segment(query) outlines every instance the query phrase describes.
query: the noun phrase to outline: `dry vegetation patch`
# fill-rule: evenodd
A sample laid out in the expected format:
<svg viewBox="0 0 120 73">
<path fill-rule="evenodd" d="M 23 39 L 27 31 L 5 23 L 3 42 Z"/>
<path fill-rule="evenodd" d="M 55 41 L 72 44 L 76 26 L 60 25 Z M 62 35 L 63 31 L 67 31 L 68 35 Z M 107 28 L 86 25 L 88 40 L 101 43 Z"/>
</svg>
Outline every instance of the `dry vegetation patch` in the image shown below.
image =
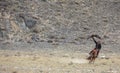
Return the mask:
<svg viewBox="0 0 120 73">
<path fill-rule="evenodd" d="M 119 73 L 120 63 L 119 64 L 120 60 L 120 58 L 116 53 L 115 55 L 109 54 L 110 58 L 109 59 L 103 58 L 98 58 L 94 64 L 89 64 L 87 60 L 85 58 L 86 54 L 74 54 L 72 55 L 77 57 L 74 57 L 70 56 L 70 53 L 64 52 L 58 52 L 58 54 L 56 50 L 57 55 L 56 56 L 55 52 L 47 53 L 43 51 L 30 52 L 20 51 L 0 50 L 0 72 L 4 72 L 6 73 L 10 72 L 11 73 L 11 72 L 26 73 L 24 72 L 35 73 L 37 71 L 42 71 L 43 73 L 50 72 L 55 73 L 59 73 L 63 72 L 64 73 L 68 71 L 71 73 L 75 72 L 76 73 L 86 73 L 90 71 L 92 73 L 96 72 L 100 73 L 105 72 L 105 73 L 110 71 L 113 72 L 111 71 L 116 71 L 116 73 Z M 64 56 L 66 54 L 69 56 Z"/>
</svg>

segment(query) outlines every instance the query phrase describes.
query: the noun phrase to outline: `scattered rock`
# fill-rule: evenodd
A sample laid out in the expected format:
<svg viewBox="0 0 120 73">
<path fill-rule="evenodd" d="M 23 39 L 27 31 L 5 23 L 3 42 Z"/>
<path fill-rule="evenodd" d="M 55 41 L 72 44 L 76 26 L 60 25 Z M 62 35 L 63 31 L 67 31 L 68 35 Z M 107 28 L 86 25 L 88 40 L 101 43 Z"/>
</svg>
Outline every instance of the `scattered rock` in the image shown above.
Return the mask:
<svg viewBox="0 0 120 73">
<path fill-rule="evenodd" d="M 19 17 L 21 17 L 23 19 L 26 26 L 27 27 L 30 29 L 34 27 L 35 27 L 35 26 L 37 22 L 36 20 L 30 17 L 25 16 L 27 15 L 20 14 Z"/>
<path fill-rule="evenodd" d="M 46 42 L 50 43 L 53 43 L 53 40 L 49 40 Z"/>
<path fill-rule="evenodd" d="M 13 71 L 12 73 L 17 73 L 17 71 Z"/>
<path fill-rule="evenodd" d="M 94 33 L 96 33 L 100 35 L 104 35 L 102 38 L 106 43 L 102 45 L 108 46 L 115 49 L 113 50 L 119 52 L 120 43 L 119 41 L 120 31 L 119 27 L 120 21 L 119 23 L 120 15 L 120 5 L 119 0 L 118 1 L 110 0 L 94 0 L 96 1 L 90 0 L 91 1 L 83 0 L 60 0 L 62 1 L 56 0 L 32 0 L 28 1 L 24 0 L 9 0 L 11 1 L 5 0 L 0 0 L 0 38 L 4 39 L 2 40 L 7 40 L 9 39 L 7 35 L 10 34 L 15 34 L 10 38 L 11 42 L 9 43 L 12 43 L 21 42 L 20 40 L 24 38 L 24 36 L 31 33 L 35 33 L 38 35 L 42 35 L 43 39 L 44 38 L 48 40 L 44 40 L 48 43 L 53 43 L 52 46 L 57 45 L 65 44 L 68 43 L 76 45 L 90 45 L 91 43 L 90 41 L 90 44 L 87 44 L 86 36 Z M 35 35 L 28 41 L 29 40 L 25 39 L 22 42 L 25 43 L 26 43 L 27 40 L 30 44 L 32 42 L 34 43 L 40 41 L 40 40 L 44 42 L 45 41 L 41 39 L 41 36 L 39 36 L 39 37 Z M 18 45 L 21 46 L 21 44 Z M 108 59 L 110 58 L 105 58 Z M 57 38 L 57 42 L 56 40 Z"/>
<path fill-rule="evenodd" d="M 71 63 L 68 63 L 68 65 L 73 65 L 73 62 L 69 62 Z"/>
<path fill-rule="evenodd" d="M 14 55 L 17 56 L 21 56 L 20 52 L 18 52 Z"/>
<path fill-rule="evenodd" d="M 32 40 L 36 42 L 40 41 L 39 35 L 36 34 L 32 34 L 31 37 Z"/>
</svg>

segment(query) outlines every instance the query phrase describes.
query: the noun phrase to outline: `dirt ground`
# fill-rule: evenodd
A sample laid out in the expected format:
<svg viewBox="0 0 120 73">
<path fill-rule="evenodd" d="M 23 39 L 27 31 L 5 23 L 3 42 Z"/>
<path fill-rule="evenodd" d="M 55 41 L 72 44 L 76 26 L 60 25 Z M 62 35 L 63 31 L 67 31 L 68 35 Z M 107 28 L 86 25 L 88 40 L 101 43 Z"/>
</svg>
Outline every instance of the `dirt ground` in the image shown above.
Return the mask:
<svg viewBox="0 0 120 73">
<path fill-rule="evenodd" d="M 96 60 L 94 64 L 89 64 L 87 60 L 86 59 L 88 55 L 87 53 L 75 52 L 63 51 L 59 50 L 49 51 L 50 52 L 40 50 L 38 51 L 24 51 L 6 50 L 0 50 L 0 73 L 120 73 L 120 58 L 119 54 L 109 53 L 107 54 L 101 53 L 97 59 Z"/>
<path fill-rule="evenodd" d="M 120 18 L 120 0 L 0 0 L 0 73 L 120 73 Z M 96 60 L 94 64 L 89 64 L 88 60 L 85 59 L 89 56 L 89 51 L 94 48 L 94 43 L 92 39 L 86 39 L 93 34 L 98 34 L 102 39 L 102 48 L 99 56 Z"/>
</svg>

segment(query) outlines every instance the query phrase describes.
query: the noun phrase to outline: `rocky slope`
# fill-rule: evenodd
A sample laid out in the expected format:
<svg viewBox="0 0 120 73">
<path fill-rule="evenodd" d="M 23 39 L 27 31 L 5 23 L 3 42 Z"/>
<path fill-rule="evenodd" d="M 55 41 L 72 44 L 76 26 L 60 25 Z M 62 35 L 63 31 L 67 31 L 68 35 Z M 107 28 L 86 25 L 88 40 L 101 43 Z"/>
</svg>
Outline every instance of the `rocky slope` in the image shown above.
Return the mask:
<svg viewBox="0 0 120 73">
<path fill-rule="evenodd" d="M 72 49 L 77 47 L 79 50 L 84 48 L 88 49 L 93 44 L 91 40 L 86 40 L 87 36 L 93 34 L 99 34 L 102 38 L 104 42 L 103 46 L 105 49 L 103 50 L 108 50 L 108 47 L 111 51 L 115 51 L 119 52 L 120 51 L 119 47 L 120 43 L 120 1 L 118 0 L 9 0 L 11 1 L 4 0 L 0 0 L 0 48 L 3 49 L 33 48 L 49 48 L 55 46 L 69 47 L 70 49 L 72 45 L 72 48 Z M 71 44 L 69 46 L 65 45 L 67 44 Z M 75 47 L 73 47 L 74 44 Z"/>
</svg>

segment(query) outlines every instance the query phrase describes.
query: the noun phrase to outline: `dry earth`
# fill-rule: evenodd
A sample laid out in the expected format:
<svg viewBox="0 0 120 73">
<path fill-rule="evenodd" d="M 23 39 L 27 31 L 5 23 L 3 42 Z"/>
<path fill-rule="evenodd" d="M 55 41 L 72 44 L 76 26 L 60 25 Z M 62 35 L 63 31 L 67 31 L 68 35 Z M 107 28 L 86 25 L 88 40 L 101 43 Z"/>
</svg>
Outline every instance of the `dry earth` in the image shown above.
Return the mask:
<svg viewBox="0 0 120 73">
<path fill-rule="evenodd" d="M 97 58 L 94 64 L 89 64 L 86 58 L 89 55 L 86 53 L 77 52 L 73 52 L 65 51 L 67 52 L 60 50 L 62 51 L 58 50 L 50 51 L 49 52 L 40 50 L 38 51 L 20 51 L 4 50 L 0 50 L 0 73 L 120 73 L 120 58 L 119 54 L 109 53 L 106 54 L 102 53 L 99 56 L 99 58 Z"/>
<path fill-rule="evenodd" d="M 120 0 L 0 0 L 0 73 L 120 73 L 120 38 Z M 99 58 L 97 58 L 94 64 L 89 64 L 87 60 L 85 59 L 88 57 L 88 53 L 94 45 L 92 40 L 87 40 L 86 38 L 92 34 L 98 34 L 102 37 L 103 41 L 101 53 L 100 52 Z"/>
</svg>

